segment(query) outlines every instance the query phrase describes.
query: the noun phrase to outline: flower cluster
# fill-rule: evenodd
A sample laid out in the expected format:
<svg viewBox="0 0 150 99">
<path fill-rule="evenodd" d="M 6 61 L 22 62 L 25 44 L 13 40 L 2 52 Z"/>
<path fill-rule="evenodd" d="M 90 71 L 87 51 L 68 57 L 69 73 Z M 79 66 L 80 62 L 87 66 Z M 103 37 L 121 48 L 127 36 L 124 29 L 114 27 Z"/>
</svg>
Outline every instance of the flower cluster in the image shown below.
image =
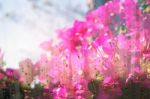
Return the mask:
<svg viewBox="0 0 150 99">
<path fill-rule="evenodd" d="M 49 88 L 52 96 L 55 99 L 87 99 L 90 97 L 96 99 L 118 99 L 118 97 L 125 97 L 121 94 L 124 92 L 124 86 L 129 87 L 140 83 L 143 86 L 149 87 L 150 69 L 150 26 L 149 28 L 150 20 L 150 4 L 149 0 L 113 0 L 93 11 L 88 13 L 84 21 L 80 21 L 76 20 L 72 27 L 63 29 L 58 31 L 59 43 L 55 44 L 51 40 L 41 43 L 40 47 L 46 51 L 46 52 L 34 65 L 30 59 L 20 62 L 20 70 L 21 74 L 20 81 L 27 85 L 32 83 L 33 84 L 37 84 L 41 83 L 45 88 Z M 121 99 L 131 99 L 127 97 Z"/>
<path fill-rule="evenodd" d="M 148 76 L 144 79 L 149 79 L 150 67 L 149 66 L 150 52 L 150 29 L 148 24 L 150 23 L 150 14 L 149 16 L 150 8 L 149 1 L 140 1 L 127 0 L 123 1 L 113 0 L 100 7 L 94 11 L 90 12 L 86 17 L 85 21 L 80 21 L 76 20 L 72 27 L 64 29 L 59 31 L 58 35 L 60 39 L 59 45 L 54 45 L 51 41 L 47 41 L 41 44 L 41 47 L 45 49 L 50 55 L 49 62 L 50 62 L 48 66 L 50 70 L 49 71 L 49 75 L 52 79 L 50 80 L 58 82 L 66 87 L 72 91 L 76 84 L 80 84 L 84 87 L 88 86 L 89 82 L 93 80 L 97 80 L 101 82 L 101 86 L 106 87 L 112 87 L 115 85 L 119 85 L 121 80 L 127 83 L 134 78 L 137 80 L 141 79 L 141 74 L 144 78 L 144 75 Z M 87 89 L 84 90 L 86 93 Z"/>
</svg>

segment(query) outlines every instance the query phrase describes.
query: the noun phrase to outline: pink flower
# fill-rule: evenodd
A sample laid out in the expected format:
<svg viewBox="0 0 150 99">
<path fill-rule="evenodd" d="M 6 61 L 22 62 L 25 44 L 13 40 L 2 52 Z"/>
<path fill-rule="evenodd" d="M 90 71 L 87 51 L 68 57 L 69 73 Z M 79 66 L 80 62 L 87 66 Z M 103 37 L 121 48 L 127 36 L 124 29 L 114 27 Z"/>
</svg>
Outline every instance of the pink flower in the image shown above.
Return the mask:
<svg viewBox="0 0 150 99">
<path fill-rule="evenodd" d="M 6 72 L 7 75 L 11 77 L 15 76 L 14 75 L 14 70 L 12 69 L 7 69 Z"/>
<path fill-rule="evenodd" d="M 20 74 L 18 70 L 13 69 L 9 68 L 7 68 L 6 71 L 7 76 L 17 78 L 15 79 L 19 79 L 20 78 Z"/>
<path fill-rule="evenodd" d="M 146 2 L 150 3 L 150 0 L 146 0 Z"/>
<path fill-rule="evenodd" d="M 110 85 L 110 86 L 114 84 L 114 79 L 113 81 L 112 77 L 106 77 L 103 82 L 104 85 Z"/>
<path fill-rule="evenodd" d="M 80 21 L 76 20 L 72 27 L 63 29 L 58 32 L 58 35 L 60 42 L 54 46 L 53 41 L 49 40 L 41 43 L 40 47 L 49 52 L 51 57 L 48 57 L 47 54 L 41 56 L 34 66 L 30 60 L 22 62 L 22 67 L 35 67 L 30 69 L 26 68 L 25 72 L 31 76 L 32 75 L 33 73 L 33 76 L 37 75 L 41 82 L 49 84 L 52 83 L 54 84 L 59 83 L 65 86 L 59 86 L 53 89 L 54 99 L 60 98 L 58 99 L 68 98 L 69 91 L 76 96 L 73 97 L 81 98 L 84 96 L 87 90 L 86 87 L 87 83 L 92 79 L 97 79 L 100 75 L 102 82 L 102 86 L 110 88 L 110 93 L 103 91 L 99 92 L 98 98 L 104 99 L 109 99 L 110 97 L 114 99 L 121 94 L 120 88 L 113 88 L 114 85 L 118 84 L 120 78 L 126 79 L 127 83 L 132 78 L 134 73 L 141 73 L 142 71 L 140 67 L 141 59 L 145 59 L 146 61 L 150 61 L 150 30 L 149 26 L 150 20 L 150 16 L 142 12 L 135 0 L 125 0 L 121 1 L 117 0 L 113 0 L 93 11 L 87 14 L 85 21 Z M 24 80 L 28 81 L 27 76 L 23 75 Z M 79 84 L 83 81 L 85 81 L 84 84 Z M 32 80 L 32 76 L 31 78 L 29 82 L 33 81 Z M 11 75 L 11 72 L 7 74 Z M 3 56 L 0 54 L 1 58 Z M 74 88 L 71 87 L 74 86 Z"/>
<path fill-rule="evenodd" d="M 58 99 L 59 97 L 59 99 L 63 99 L 68 97 L 68 93 L 66 88 L 64 87 L 57 87 L 53 89 L 54 99 Z"/>
<path fill-rule="evenodd" d="M 150 48 L 148 48 L 148 49 L 143 51 L 143 56 L 145 60 L 150 60 Z"/>
</svg>

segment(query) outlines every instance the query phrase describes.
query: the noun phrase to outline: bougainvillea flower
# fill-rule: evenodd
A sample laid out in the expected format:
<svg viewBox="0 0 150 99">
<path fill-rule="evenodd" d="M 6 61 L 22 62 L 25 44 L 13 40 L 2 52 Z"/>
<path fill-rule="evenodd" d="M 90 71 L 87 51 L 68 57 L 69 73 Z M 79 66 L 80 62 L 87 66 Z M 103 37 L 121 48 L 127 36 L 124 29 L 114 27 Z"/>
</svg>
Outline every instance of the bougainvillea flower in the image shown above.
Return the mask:
<svg viewBox="0 0 150 99">
<path fill-rule="evenodd" d="M 36 76 L 39 80 L 46 88 L 50 88 L 52 90 L 53 98 L 56 99 L 74 99 L 86 99 L 90 97 L 97 99 L 117 99 L 121 94 L 122 84 L 128 84 L 129 81 L 143 79 L 140 75 L 144 75 L 145 78 L 149 78 L 150 74 L 150 24 L 150 14 L 149 16 L 150 9 L 149 4 L 149 0 L 139 1 L 135 0 L 113 0 L 108 2 L 104 5 L 95 10 L 88 13 L 85 20 L 83 21 L 76 20 L 72 26 L 72 27 L 62 29 L 58 31 L 58 35 L 59 43 L 54 45 L 54 42 L 50 40 L 44 42 L 40 44 L 40 47 L 46 51 L 46 53 L 41 55 L 40 59 L 39 59 L 34 65 L 30 59 L 25 60 L 20 62 L 21 72 L 21 76 L 20 81 L 30 84 L 33 82 L 33 78 Z M 90 81 L 96 81 L 99 89 L 100 86 L 100 92 L 95 92 L 96 88 L 94 88 L 95 86 L 91 84 L 91 90 L 89 91 L 87 87 Z M 14 71 L 10 70 L 6 72 L 8 76 L 14 76 Z M 0 49 L 0 65 L 3 61 L 3 55 Z M 0 79 L 4 77 L 0 75 Z M 147 81 L 143 81 L 147 85 Z M 146 8 L 142 8 L 143 5 Z M 139 4 L 140 1 L 142 4 Z"/>
<path fill-rule="evenodd" d="M 64 87 L 57 87 L 59 88 L 54 88 L 53 90 L 54 96 L 55 94 L 54 99 L 61 99 L 69 97 L 68 96 L 67 89 Z"/>
<path fill-rule="evenodd" d="M 7 69 L 6 72 L 7 75 L 12 77 L 13 75 L 14 77 L 14 70 L 12 69 Z"/>
</svg>

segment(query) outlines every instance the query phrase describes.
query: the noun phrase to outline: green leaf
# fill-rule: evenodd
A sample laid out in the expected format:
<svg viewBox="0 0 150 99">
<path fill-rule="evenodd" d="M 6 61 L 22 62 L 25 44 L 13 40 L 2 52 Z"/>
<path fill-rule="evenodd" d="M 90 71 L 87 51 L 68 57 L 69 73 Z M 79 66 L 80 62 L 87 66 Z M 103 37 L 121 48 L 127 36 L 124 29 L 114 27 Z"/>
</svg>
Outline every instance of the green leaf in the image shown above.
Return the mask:
<svg viewBox="0 0 150 99">
<path fill-rule="evenodd" d="M 99 81 L 97 80 L 93 80 L 89 82 L 88 85 L 88 89 L 95 95 L 97 95 L 99 92 Z"/>
</svg>

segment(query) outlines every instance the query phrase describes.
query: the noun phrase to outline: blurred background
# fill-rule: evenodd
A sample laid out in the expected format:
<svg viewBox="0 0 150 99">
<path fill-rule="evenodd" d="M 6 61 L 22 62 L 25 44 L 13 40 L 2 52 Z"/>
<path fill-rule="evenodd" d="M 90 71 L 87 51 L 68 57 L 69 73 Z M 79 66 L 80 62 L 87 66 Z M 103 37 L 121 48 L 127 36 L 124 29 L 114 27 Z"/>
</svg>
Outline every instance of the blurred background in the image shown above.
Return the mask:
<svg viewBox="0 0 150 99">
<path fill-rule="evenodd" d="M 43 51 L 39 48 L 39 44 L 43 41 L 47 40 L 51 38 L 55 41 L 57 39 L 56 34 L 56 30 L 65 27 L 71 26 L 72 25 L 74 20 L 84 20 L 84 16 L 90 11 L 96 8 L 100 5 L 104 4 L 104 3 L 109 0 L 0 0 L 0 47 L 3 51 L 5 55 L 4 59 L 6 63 L 6 67 L 13 68 L 18 68 L 18 62 L 23 59 L 27 58 L 31 58 L 34 62 L 39 56 L 42 52 Z"/>
</svg>

